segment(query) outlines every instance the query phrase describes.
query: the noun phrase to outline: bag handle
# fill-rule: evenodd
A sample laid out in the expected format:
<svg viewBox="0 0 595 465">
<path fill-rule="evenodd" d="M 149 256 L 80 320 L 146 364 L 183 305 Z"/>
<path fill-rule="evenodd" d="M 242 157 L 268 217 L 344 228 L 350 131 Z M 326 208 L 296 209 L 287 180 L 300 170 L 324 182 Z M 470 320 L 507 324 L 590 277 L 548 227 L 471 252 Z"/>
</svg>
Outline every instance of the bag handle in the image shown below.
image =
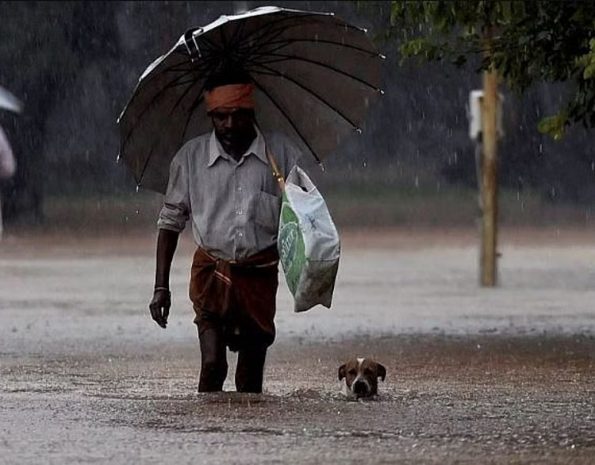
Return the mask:
<svg viewBox="0 0 595 465">
<path fill-rule="evenodd" d="M 272 173 L 274 177 L 277 181 L 280 187 L 282 193 L 285 192 L 285 181 L 283 176 L 279 170 L 278 166 L 274 157 L 267 145 L 266 150 L 266 155 L 269 162 L 271 166 Z"/>
</svg>

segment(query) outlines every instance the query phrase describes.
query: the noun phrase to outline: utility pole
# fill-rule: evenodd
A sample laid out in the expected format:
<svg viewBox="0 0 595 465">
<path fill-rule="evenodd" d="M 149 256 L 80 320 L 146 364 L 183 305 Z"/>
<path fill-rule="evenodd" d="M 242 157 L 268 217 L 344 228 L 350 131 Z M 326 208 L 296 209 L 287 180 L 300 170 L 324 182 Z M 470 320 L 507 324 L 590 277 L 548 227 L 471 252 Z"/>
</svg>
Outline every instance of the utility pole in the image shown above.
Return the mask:
<svg viewBox="0 0 595 465">
<path fill-rule="evenodd" d="M 497 282 L 497 241 L 498 211 L 497 152 L 498 77 L 495 70 L 489 69 L 483 73 L 482 126 L 482 144 L 481 185 L 482 216 L 481 225 L 480 281 L 481 285 L 485 287 L 494 287 Z M 491 30 L 486 36 L 487 53 L 490 53 L 491 45 Z"/>
</svg>

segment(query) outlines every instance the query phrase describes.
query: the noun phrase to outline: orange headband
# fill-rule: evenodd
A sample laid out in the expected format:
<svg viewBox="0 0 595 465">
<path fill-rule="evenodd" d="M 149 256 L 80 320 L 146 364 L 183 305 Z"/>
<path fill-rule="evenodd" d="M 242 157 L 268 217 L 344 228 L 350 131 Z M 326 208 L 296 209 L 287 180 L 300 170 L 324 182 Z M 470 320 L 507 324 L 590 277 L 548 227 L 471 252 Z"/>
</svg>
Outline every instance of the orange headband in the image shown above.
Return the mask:
<svg viewBox="0 0 595 465">
<path fill-rule="evenodd" d="M 255 104 L 253 96 L 254 84 L 230 84 L 232 85 L 227 85 L 216 87 L 210 91 L 205 91 L 205 97 L 207 112 L 209 112 L 220 107 L 230 107 L 251 109 L 255 108 Z"/>
</svg>

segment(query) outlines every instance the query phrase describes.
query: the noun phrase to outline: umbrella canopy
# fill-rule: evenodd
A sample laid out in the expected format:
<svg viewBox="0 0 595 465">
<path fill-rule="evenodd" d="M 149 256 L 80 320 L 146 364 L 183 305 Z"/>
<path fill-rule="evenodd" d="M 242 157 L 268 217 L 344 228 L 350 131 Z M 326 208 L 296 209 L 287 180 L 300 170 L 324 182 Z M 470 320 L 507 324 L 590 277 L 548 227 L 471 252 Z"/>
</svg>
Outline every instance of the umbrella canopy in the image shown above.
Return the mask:
<svg viewBox="0 0 595 465">
<path fill-rule="evenodd" d="M 384 57 L 378 53 L 364 30 L 349 24 L 330 13 L 319 13 L 264 6 L 236 16 L 223 16 L 205 27 L 187 31 L 170 51 L 151 64 L 142 75 L 132 97 L 118 120 L 121 137 L 120 156 L 131 169 L 139 186 L 162 192 L 166 190 L 170 161 L 185 141 L 211 130 L 211 122 L 206 112 L 203 94 L 206 79 L 223 66 L 239 67 L 249 73 L 255 85 L 256 117 L 262 129 L 283 132 L 293 138 L 305 152 L 309 152 L 319 161 L 331 152 L 343 137 L 360 129 L 369 104 L 380 92 L 381 61 Z"/>
<path fill-rule="evenodd" d="M 16 97 L 6 89 L 0 86 L 0 109 L 8 110 L 19 114 L 22 110 L 22 104 L 18 98 Z"/>
</svg>

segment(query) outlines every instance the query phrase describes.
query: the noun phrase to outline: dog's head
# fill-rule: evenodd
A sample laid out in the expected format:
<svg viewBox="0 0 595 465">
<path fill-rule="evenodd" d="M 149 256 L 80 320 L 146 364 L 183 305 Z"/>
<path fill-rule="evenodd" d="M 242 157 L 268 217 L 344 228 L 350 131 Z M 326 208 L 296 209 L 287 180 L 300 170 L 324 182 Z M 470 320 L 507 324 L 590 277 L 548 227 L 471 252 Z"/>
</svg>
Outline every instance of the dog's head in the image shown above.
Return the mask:
<svg viewBox="0 0 595 465">
<path fill-rule="evenodd" d="M 378 362 L 368 358 L 355 358 L 340 366 L 338 372 L 339 381 L 345 379 L 344 384 L 347 394 L 356 398 L 373 396 L 377 394 L 378 378 L 384 381 L 386 376 L 386 368 Z"/>
</svg>

